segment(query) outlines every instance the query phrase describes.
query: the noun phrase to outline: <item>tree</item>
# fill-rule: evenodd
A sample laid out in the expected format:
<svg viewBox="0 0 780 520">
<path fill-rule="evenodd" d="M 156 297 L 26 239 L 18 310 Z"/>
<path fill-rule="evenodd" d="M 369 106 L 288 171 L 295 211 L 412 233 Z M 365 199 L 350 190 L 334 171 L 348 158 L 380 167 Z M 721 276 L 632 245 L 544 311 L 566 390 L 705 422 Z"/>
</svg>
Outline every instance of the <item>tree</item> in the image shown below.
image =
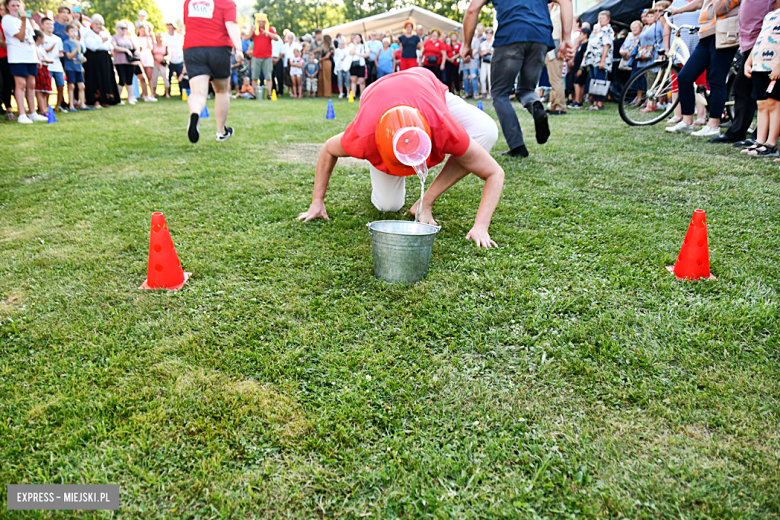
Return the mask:
<svg viewBox="0 0 780 520">
<path fill-rule="evenodd" d="M 34 13 L 39 12 L 45 13 L 47 10 L 51 10 L 56 17 L 57 9 L 61 2 L 54 0 L 29 0 L 24 2 L 26 10 L 30 10 Z"/>
<path fill-rule="evenodd" d="M 262 12 L 267 14 L 271 25 L 275 27 L 280 34 L 283 29 L 289 29 L 297 35 L 312 31 L 316 28 L 322 28 L 340 24 L 344 21 L 344 14 L 343 9 L 335 0 L 258 0 L 255 6 L 257 12 Z"/>
<path fill-rule="evenodd" d="M 162 14 L 155 0 L 90 0 L 83 2 L 82 8 L 88 16 L 97 13 L 101 14 L 105 20 L 105 26 L 109 31 L 113 31 L 115 23 L 120 20 L 127 20 L 133 22 L 138 18 L 138 12 L 143 9 L 147 11 L 148 15 L 147 21 L 153 25 L 155 32 L 165 31 L 162 21 Z"/>
</svg>

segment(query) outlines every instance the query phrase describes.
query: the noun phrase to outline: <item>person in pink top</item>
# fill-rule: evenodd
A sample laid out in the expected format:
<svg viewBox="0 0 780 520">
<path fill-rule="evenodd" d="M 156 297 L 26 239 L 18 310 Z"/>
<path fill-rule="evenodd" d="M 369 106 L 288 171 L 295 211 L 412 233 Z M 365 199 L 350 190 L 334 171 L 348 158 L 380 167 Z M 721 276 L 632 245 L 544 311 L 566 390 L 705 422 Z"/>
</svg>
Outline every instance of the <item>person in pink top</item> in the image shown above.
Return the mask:
<svg viewBox="0 0 780 520">
<path fill-rule="evenodd" d="M 164 41 L 163 33 L 157 33 L 154 45 L 152 49 L 154 64 L 151 75 L 151 84 L 153 94 L 156 90 L 160 75 L 163 78 L 165 91 L 167 95 L 170 88 L 170 82 L 168 76 L 169 50 Z"/>
</svg>

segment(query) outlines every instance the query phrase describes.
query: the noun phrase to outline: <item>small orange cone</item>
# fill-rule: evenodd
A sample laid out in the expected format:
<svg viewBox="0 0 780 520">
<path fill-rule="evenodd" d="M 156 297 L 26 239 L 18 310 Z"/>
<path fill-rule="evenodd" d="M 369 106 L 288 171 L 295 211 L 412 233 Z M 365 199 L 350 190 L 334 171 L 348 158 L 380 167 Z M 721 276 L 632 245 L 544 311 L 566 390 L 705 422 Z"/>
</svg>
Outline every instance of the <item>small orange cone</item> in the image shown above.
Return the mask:
<svg viewBox="0 0 780 520">
<path fill-rule="evenodd" d="M 176 290 L 182 288 L 192 273 L 184 273 L 169 233 L 163 212 L 156 212 L 152 214 L 147 279 L 139 289 L 163 289 Z"/>
<path fill-rule="evenodd" d="M 705 210 L 695 210 L 677 260 L 674 266 L 667 266 L 667 270 L 674 273 L 678 280 L 683 279 L 698 280 L 702 279 L 717 280 L 710 272 L 706 216 Z"/>
</svg>

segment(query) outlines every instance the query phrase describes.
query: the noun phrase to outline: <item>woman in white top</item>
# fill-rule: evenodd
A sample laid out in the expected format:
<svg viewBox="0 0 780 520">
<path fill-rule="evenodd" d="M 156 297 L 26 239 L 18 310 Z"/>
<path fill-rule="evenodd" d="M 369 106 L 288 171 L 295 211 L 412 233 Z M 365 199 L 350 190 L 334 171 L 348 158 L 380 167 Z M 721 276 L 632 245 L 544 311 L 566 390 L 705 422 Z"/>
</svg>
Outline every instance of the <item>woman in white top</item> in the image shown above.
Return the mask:
<svg viewBox="0 0 780 520">
<path fill-rule="evenodd" d="M 34 31 L 31 21 L 27 19 L 23 3 L 19 0 L 11 0 L 6 2 L 7 13 L 2 19 L 2 28 L 7 48 L 9 68 L 14 79 L 15 89 L 15 96 L 19 113 L 18 122 L 24 124 L 30 124 L 36 121 L 47 121 L 46 117 L 41 116 L 35 112 L 35 82 L 38 72 L 38 55 L 34 40 Z M 24 109 L 26 99 L 28 110 Z"/>
<path fill-rule="evenodd" d="M 347 50 L 348 57 L 346 58 L 351 61 L 350 70 L 351 94 L 356 98 L 356 87 L 359 83 L 361 95 L 365 88 L 366 66 L 366 58 L 370 55 L 370 51 L 364 43 L 361 35 L 356 33 L 352 35 L 352 41 Z"/>
<path fill-rule="evenodd" d="M 94 14 L 91 19 L 91 27 L 84 30 L 83 41 L 86 48 L 84 68 L 86 100 L 86 105 L 93 105 L 97 109 L 110 105 L 117 105 L 120 101 L 119 94 L 114 73 L 112 60 L 109 52 L 113 50 L 110 34 L 104 28 L 104 18 L 99 14 Z"/>
<path fill-rule="evenodd" d="M 144 71 L 146 78 L 142 75 L 137 77 L 144 93 L 142 99 L 146 102 L 156 102 L 155 87 L 149 82 L 148 96 L 146 93 L 147 79 L 151 79 L 154 66 L 154 59 L 152 51 L 154 45 L 152 26 L 148 22 L 144 22 L 138 29 L 138 35 L 135 39 L 136 46 L 140 59 L 140 64 Z"/>
<path fill-rule="evenodd" d="M 479 47 L 479 53 L 481 58 L 480 77 L 482 95 L 487 99 L 491 99 L 491 64 L 493 51 L 494 37 L 492 28 L 488 27 L 485 32 L 486 40 L 482 42 Z"/>
<path fill-rule="evenodd" d="M 290 59 L 294 57 L 294 51 L 297 50 L 302 51 L 301 43 L 298 43 L 294 33 L 288 31 L 284 37 L 284 44 L 283 49 L 284 57 L 283 57 L 285 76 L 285 84 L 292 89 L 291 71 L 290 62 L 289 64 Z M 291 90 L 289 94 L 293 94 Z"/>
</svg>

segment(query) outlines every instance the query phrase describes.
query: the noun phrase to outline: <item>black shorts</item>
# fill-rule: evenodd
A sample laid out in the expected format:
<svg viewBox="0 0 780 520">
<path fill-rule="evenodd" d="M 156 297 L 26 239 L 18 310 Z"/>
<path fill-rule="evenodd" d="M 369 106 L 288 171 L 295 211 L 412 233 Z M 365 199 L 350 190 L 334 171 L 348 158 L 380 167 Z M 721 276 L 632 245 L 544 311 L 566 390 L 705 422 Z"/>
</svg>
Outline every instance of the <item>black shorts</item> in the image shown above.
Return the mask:
<svg viewBox="0 0 780 520">
<path fill-rule="evenodd" d="M 579 77 L 576 75 L 577 71 L 573 71 L 574 75 L 574 84 L 582 86 L 586 85 L 587 82 L 589 77 L 589 73 L 587 70 L 583 70 L 581 75 Z"/>
<path fill-rule="evenodd" d="M 752 72 L 753 92 L 753 97 L 758 101 L 769 99 L 780 100 L 780 82 L 776 82 L 771 92 L 767 94 L 767 90 L 771 82 L 770 76 L 770 72 L 766 71 L 766 72 Z"/>
<path fill-rule="evenodd" d="M 132 64 L 116 64 L 115 67 L 117 72 L 118 80 L 118 85 L 121 86 L 132 85 L 133 83 L 134 70 L 135 66 Z"/>
<path fill-rule="evenodd" d="M 203 75 L 207 75 L 214 79 L 225 79 L 231 76 L 231 48 L 226 46 L 221 47 L 193 47 L 184 49 L 184 61 L 189 78 L 192 78 Z"/>
<path fill-rule="evenodd" d="M 356 76 L 359 78 L 365 78 L 366 76 L 366 68 L 365 66 L 355 65 L 353 64 L 350 69 L 350 76 Z"/>
</svg>

